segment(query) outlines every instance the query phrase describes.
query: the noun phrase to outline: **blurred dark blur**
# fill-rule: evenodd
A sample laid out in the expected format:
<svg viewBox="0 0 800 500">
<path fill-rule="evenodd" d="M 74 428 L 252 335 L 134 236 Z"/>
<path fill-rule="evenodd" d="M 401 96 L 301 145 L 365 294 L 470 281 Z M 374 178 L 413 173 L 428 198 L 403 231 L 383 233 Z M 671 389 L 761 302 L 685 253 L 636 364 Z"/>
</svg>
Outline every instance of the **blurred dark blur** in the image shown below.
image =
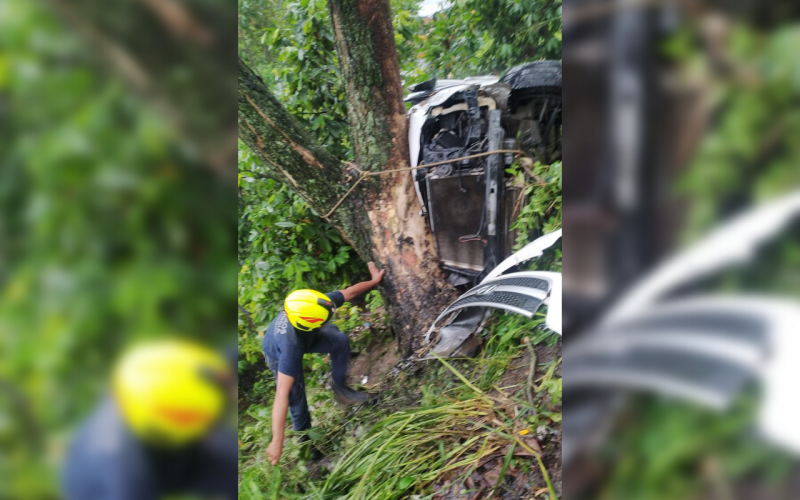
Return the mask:
<svg viewBox="0 0 800 500">
<path fill-rule="evenodd" d="M 796 498 L 800 489 L 800 471 L 794 454 L 785 450 L 792 437 L 764 439 L 764 397 L 780 384 L 769 378 L 780 357 L 775 350 L 788 325 L 772 312 L 775 300 L 792 310 L 800 301 L 800 214 L 795 207 L 780 213 L 761 208 L 776 200 L 790 200 L 800 187 L 800 4 L 795 1 L 616 1 L 566 0 L 563 7 L 564 143 L 564 392 L 564 485 L 567 498 Z M 749 321 L 759 325 L 753 352 L 773 351 L 753 365 L 726 372 L 722 342 L 743 335 Z M 649 336 L 646 353 L 630 347 L 654 331 L 673 344 L 678 336 L 686 340 L 679 357 Z M 739 317 L 695 297 L 724 294 L 749 314 Z M 696 386 L 701 379 L 725 388 L 731 400 L 716 399 Z M 752 219 L 711 243 L 725 223 L 749 213 Z M 681 299 L 694 315 L 682 322 L 668 304 Z M 755 294 L 771 304 L 762 310 L 743 298 Z M 650 297 L 657 281 L 675 283 Z M 681 376 L 692 381 L 684 385 L 672 383 Z M 571 377 L 591 382 L 570 385 Z M 574 450 L 566 450 L 568 438 L 573 438 Z M 658 267 L 673 258 L 671 268 Z M 620 307 L 628 314 L 620 323 Z M 646 378 L 661 369 L 660 378 Z M 783 401 L 797 399 L 784 392 Z"/>
<path fill-rule="evenodd" d="M 58 470 L 72 432 L 107 393 L 109 370 L 121 352 L 133 342 L 167 336 L 189 337 L 218 349 L 233 346 L 236 338 L 235 181 L 237 142 L 235 96 L 236 6 L 223 0 L 153 0 L 131 1 L 49 0 L 0 0 L 0 458 L 0 498 L 59 499 Z"/>
</svg>

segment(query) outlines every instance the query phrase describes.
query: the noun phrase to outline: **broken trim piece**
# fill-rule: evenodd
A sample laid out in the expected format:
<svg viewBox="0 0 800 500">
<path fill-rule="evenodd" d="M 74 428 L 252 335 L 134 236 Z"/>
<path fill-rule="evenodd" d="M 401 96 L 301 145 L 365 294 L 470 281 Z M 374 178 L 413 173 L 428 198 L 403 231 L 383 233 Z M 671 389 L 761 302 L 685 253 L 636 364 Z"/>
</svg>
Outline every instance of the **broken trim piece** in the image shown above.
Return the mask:
<svg viewBox="0 0 800 500">
<path fill-rule="evenodd" d="M 613 324 L 626 318 L 635 316 L 639 312 L 651 306 L 674 290 L 682 286 L 699 280 L 721 270 L 750 261 L 760 245 L 777 236 L 793 218 L 800 216 L 800 190 L 784 197 L 752 209 L 724 224 L 700 242 L 663 263 L 645 278 L 631 288 L 601 320 L 601 324 Z"/>
<path fill-rule="evenodd" d="M 539 238 L 530 243 L 500 263 L 485 277 L 482 283 L 494 279 L 510 268 L 524 262 L 543 255 L 544 250 L 551 247 L 561 238 L 562 230 L 558 229 Z"/>
<path fill-rule="evenodd" d="M 548 312 L 546 320 L 546 326 L 560 335 L 561 331 L 561 289 L 562 281 L 560 273 L 539 271 L 526 271 L 501 276 L 488 282 L 484 282 L 461 296 L 443 311 L 429 329 L 425 337 L 426 344 L 430 342 L 430 338 L 440 321 L 454 312 L 473 307 L 484 307 L 502 309 L 517 313 L 531 318 L 542 304 L 548 304 Z M 527 297 L 538 301 L 538 303 L 531 302 L 527 309 L 516 304 L 512 304 L 502 301 L 500 297 L 506 298 L 508 293 L 522 298 Z M 525 282 L 531 280 L 540 281 L 546 283 L 546 289 L 533 286 L 525 286 Z M 445 326 L 450 323 L 456 318 L 452 318 Z M 497 300 L 492 300 L 493 295 Z"/>
<path fill-rule="evenodd" d="M 602 325 L 601 329 L 587 334 L 564 352 L 563 362 L 570 375 L 564 386 L 566 392 L 588 389 L 644 390 L 678 398 L 718 410 L 725 410 L 741 391 L 741 385 L 729 385 L 731 374 L 738 370 L 743 381 L 754 379 L 761 382 L 761 399 L 758 414 L 758 429 L 764 437 L 796 455 L 800 455 L 800 431 L 796 424 L 800 416 L 800 400 L 796 396 L 797 381 L 800 377 L 800 337 L 796 332 L 800 319 L 800 302 L 775 297 L 754 295 L 714 296 L 693 296 L 653 306 L 637 315 L 626 315 L 624 320 Z M 698 313 L 728 319 L 742 318 L 732 324 L 740 323 L 749 318 L 758 328 L 747 335 L 728 324 L 712 325 L 704 329 L 701 324 L 688 323 L 683 319 Z M 663 357 L 669 355 L 684 363 L 676 363 L 673 370 L 654 371 L 648 366 L 631 364 L 630 360 L 643 355 Z M 700 379 L 688 380 L 686 367 L 703 367 L 706 372 Z M 587 445 L 577 441 L 570 444 L 570 449 L 577 450 Z M 675 325 L 660 322 L 661 318 L 675 320 Z M 723 368 L 731 372 L 721 376 Z"/>
<path fill-rule="evenodd" d="M 516 265 L 542 255 L 544 250 L 550 247 L 561 238 L 561 229 L 535 240 L 502 262 L 477 286 L 460 297 L 446 308 L 433 323 L 425 335 L 425 343 L 430 344 L 432 335 L 437 329 L 437 325 L 443 318 L 450 316 L 449 321 L 439 329 L 442 335 L 433 351 L 441 355 L 440 348 L 447 352 L 443 355 L 448 356 L 458 349 L 451 349 L 455 342 L 462 343 L 471 335 L 480 330 L 488 317 L 489 312 L 486 308 L 497 308 L 532 317 L 542 304 L 548 305 L 545 326 L 559 335 L 562 335 L 562 275 L 556 272 L 536 271 L 526 271 L 500 276 L 503 272 Z M 520 308 L 514 305 L 490 300 L 491 294 L 496 292 L 512 293 L 522 297 L 530 297 L 540 301 L 533 310 Z M 468 331 L 463 324 L 456 326 L 461 310 L 479 308 L 484 313 L 474 320 Z M 525 278 L 545 281 L 547 285 L 546 289 L 535 287 L 536 283 L 525 283 Z M 472 300 L 458 304 L 462 300 L 481 296 L 486 295 L 487 300 Z"/>
<path fill-rule="evenodd" d="M 545 326 L 552 330 L 561 336 L 562 334 L 562 274 L 553 272 L 547 272 L 551 279 L 551 288 L 550 293 L 544 303 L 548 308 L 546 317 Z"/>
</svg>

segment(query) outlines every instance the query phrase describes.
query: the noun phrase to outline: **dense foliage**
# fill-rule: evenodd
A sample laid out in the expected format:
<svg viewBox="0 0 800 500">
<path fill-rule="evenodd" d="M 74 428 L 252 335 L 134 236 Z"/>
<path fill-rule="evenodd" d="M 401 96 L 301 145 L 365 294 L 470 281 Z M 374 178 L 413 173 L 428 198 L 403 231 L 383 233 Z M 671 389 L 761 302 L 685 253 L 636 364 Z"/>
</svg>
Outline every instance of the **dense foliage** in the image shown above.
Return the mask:
<svg viewBox="0 0 800 500">
<path fill-rule="evenodd" d="M 298 0 L 281 4 L 280 18 L 274 27 L 265 27 L 260 38 L 274 58 L 274 63 L 268 71 L 261 71 L 262 77 L 269 84 L 290 113 L 299 119 L 331 153 L 340 158 L 349 157 L 344 90 L 341 79 L 327 4 L 325 0 Z"/>
<path fill-rule="evenodd" d="M 262 170 L 256 156 L 245 149 L 239 152 L 239 215 L 238 238 L 239 279 L 240 327 L 240 368 L 257 365 L 263 368 L 263 357 L 257 331 L 262 333 L 280 309 L 285 295 L 293 289 L 308 288 L 328 291 L 340 289 L 350 284 L 353 279 L 362 276 L 365 271 L 357 266 L 354 252 L 343 243 L 339 233 L 312 211 L 298 195 L 273 179 L 261 176 L 254 171 Z"/>
<path fill-rule="evenodd" d="M 512 228 L 517 234 L 517 239 L 512 250 L 517 251 L 530 241 L 533 236 L 539 236 L 553 232 L 561 227 L 563 174 L 561 161 L 548 165 L 536 162 L 532 168 L 525 170 L 516 163 L 506 171 L 515 177 L 516 183 L 523 186 L 522 194 L 528 201 L 521 207 L 520 212 Z"/>
<path fill-rule="evenodd" d="M 433 19 L 425 24 L 425 32 L 419 36 L 418 52 L 424 62 L 420 76 L 424 73 L 440 78 L 462 78 L 479 74 L 502 74 L 507 69 L 523 62 L 545 59 L 561 60 L 561 0 L 548 0 L 528 1 L 506 0 L 487 1 L 481 0 L 454 0 L 442 11 L 434 14 Z"/>
<path fill-rule="evenodd" d="M 275 57 L 269 46 L 264 43 L 264 31 L 275 25 L 276 21 L 280 19 L 281 13 L 280 8 L 281 4 L 280 0 L 238 0 L 238 56 L 245 60 L 250 68 L 259 68 L 263 71 L 267 71 L 273 64 Z"/>
<path fill-rule="evenodd" d="M 317 488 L 329 495 L 353 495 L 355 469 L 324 483 L 309 476 L 308 450 L 289 435 L 280 467 L 271 467 L 262 457 L 269 442 L 274 381 L 264 367 L 259 340 L 287 292 L 297 287 L 335 288 L 357 280 L 365 268 L 331 228 L 293 192 L 273 180 L 269 170 L 240 145 L 239 168 L 240 441 L 240 489 L 243 499 L 304 497 Z M 419 0 L 391 0 L 396 42 L 405 85 L 436 76 L 466 76 L 484 72 L 502 73 L 509 66 L 547 57 L 560 59 L 560 2 L 455 2 L 429 20 L 416 16 Z M 267 4 L 259 11 L 258 2 L 240 0 L 240 53 L 286 107 L 329 150 L 342 160 L 350 157 L 341 80 L 325 0 L 286 0 Z M 347 411 L 334 405 L 329 391 L 324 390 L 325 356 L 306 355 L 306 390 L 316 423 L 308 435 L 327 455 L 373 460 L 375 449 L 390 445 L 394 432 L 380 433 L 398 422 L 380 419 L 417 403 L 428 409 L 432 420 L 417 427 L 420 432 L 446 433 L 448 407 L 442 405 L 450 396 L 475 397 L 475 393 L 445 367 L 427 369 L 423 380 L 403 374 L 378 407 Z M 544 316 L 529 320 L 511 315 L 497 315 L 486 329 L 486 354 L 469 369 L 477 387 L 487 391 L 528 347 L 520 342 L 530 336 L 531 344 L 551 345 L 558 338 L 539 327 Z M 548 167 L 537 164 L 510 169 L 529 195 L 516 226 L 520 231 L 519 246 L 535 235 L 561 227 L 561 164 Z M 380 295 L 371 291 L 364 306 L 348 304 L 338 310 L 336 324 L 351 336 L 354 350 L 369 352 L 391 342 Z M 542 406 L 525 421 L 504 420 L 504 425 L 529 425 L 552 430 L 560 421 L 560 378 L 554 375 L 559 359 L 547 362 L 537 393 Z M 431 485 L 408 476 L 397 484 L 389 481 L 373 494 L 390 499 Z M 553 250 L 538 264 L 544 269 L 561 270 L 560 249 Z M 494 16 L 514 16 L 522 20 L 511 28 Z M 508 457 L 505 462 L 528 469 L 530 460 Z M 384 440 L 382 445 L 355 447 L 370 432 L 372 444 Z M 426 477 L 436 477 L 440 471 L 416 461 L 424 470 Z M 438 446 L 454 453 L 456 444 L 446 437 Z M 451 51 L 442 51 L 448 43 L 456 47 Z M 376 471 L 362 477 L 378 479 Z M 511 416 L 523 410 L 510 408 Z M 457 450 L 469 451 L 471 443 Z"/>
<path fill-rule="evenodd" d="M 0 1 L 0 298 L 0 472 L 0 498 L 57 498 L 57 466 L 72 430 L 106 391 L 107 370 L 121 349 L 132 341 L 168 334 L 187 335 L 217 341 L 222 337 L 233 343 L 232 307 L 236 269 L 232 257 L 234 192 L 211 171 L 198 165 L 163 117 L 130 93 L 121 81 L 102 71 L 102 61 L 81 38 L 67 29 L 38 2 Z"/>
<path fill-rule="evenodd" d="M 732 78 L 708 73 L 702 76 L 715 91 L 716 107 L 720 113 L 713 127 L 703 140 L 680 186 L 681 191 L 689 195 L 692 205 L 689 234 L 693 236 L 748 204 L 772 198 L 800 185 L 800 145 L 796 139 L 800 134 L 800 112 L 797 108 L 800 85 L 797 75 L 800 70 L 795 51 L 800 43 L 800 27 L 788 27 L 765 35 L 741 25 L 732 29 L 727 47 Z M 680 34 L 668 48 L 674 57 L 684 57 L 694 62 L 703 56 L 695 50 L 690 32 Z"/>
</svg>

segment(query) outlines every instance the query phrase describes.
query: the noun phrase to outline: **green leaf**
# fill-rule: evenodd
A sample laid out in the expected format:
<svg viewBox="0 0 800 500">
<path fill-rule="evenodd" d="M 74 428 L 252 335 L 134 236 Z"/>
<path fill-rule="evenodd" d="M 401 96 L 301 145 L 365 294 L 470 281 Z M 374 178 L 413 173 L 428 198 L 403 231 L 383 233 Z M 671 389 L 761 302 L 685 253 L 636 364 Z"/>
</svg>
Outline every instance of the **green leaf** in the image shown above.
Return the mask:
<svg viewBox="0 0 800 500">
<path fill-rule="evenodd" d="M 399 493 L 400 492 L 405 491 L 409 487 L 416 482 L 414 478 L 409 476 L 404 476 L 406 477 L 401 478 L 397 485 Z"/>
<path fill-rule="evenodd" d="M 279 500 L 281 481 L 281 474 L 279 466 L 275 466 L 273 472 L 271 490 L 271 500 Z"/>
</svg>

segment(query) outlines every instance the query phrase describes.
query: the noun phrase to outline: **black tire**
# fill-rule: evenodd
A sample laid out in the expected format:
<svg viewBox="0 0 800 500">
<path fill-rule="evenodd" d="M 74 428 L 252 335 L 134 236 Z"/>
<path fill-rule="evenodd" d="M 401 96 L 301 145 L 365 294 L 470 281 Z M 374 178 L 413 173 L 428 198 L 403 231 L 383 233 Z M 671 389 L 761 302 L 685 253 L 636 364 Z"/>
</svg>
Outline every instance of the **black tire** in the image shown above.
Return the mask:
<svg viewBox="0 0 800 500">
<path fill-rule="evenodd" d="M 561 157 L 561 116 L 562 66 L 561 61 L 546 60 L 522 64 L 508 70 L 500 81 L 511 85 L 511 93 L 508 103 L 508 117 L 504 126 L 515 136 L 519 132 L 520 147 L 531 153 L 540 161 L 549 165 Z M 529 107 L 537 130 L 536 134 L 530 129 L 531 117 L 520 119 L 517 111 Z"/>
<path fill-rule="evenodd" d="M 562 85 L 562 66 L 561 61 L 544 60 L 532 62 L 520 65 L 510 69 L 503 76 L 500 81 L 511 85 L 512 90 L 531 89 L 536 89 L 544 91 L 556 91 L 560 92 Z"/>
</svg>

